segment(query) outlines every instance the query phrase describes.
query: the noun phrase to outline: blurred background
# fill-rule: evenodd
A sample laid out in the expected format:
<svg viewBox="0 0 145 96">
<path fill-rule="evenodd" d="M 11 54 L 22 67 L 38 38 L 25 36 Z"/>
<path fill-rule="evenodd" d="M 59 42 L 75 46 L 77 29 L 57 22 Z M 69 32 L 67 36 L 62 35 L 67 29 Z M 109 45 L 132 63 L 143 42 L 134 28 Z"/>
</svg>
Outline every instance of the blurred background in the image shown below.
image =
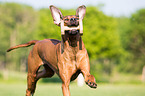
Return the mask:
<svg viewBox="0 0 145 96">
<path fill-rule="evenodd" d="M 87 7 L 86 14 L 83 21 L 84 27 L 84 33 L 82 37 L 89 55 L 91 68 L 91 72 L 95 77 L 97 82 L 102 87 L 97 92 L 91 91 L 93 95 L 98 93 L 98 96 L 117 96 L 144 96 L 145 92 L 144 90 L 145 88 L 145 0 L 40 0 L 0 0 L 0 90 L 5 90 L 0 92 L 0 96 L 13 96 L 12 93 L 16 96 L 20 96 L 20 94 L 25 94 L 25 92 L 14 92 L 14 90 L 10 90 L 6 92 L 7 89 L 16 86 L 23 89 L 23 86 L 26 86 L 27 62 L 27 58 L 32 46 L 28 48 L 23 48 L 17 49 L 9 53 L 5 53 L 7 49 L 18 44 L 25 43 L 31 40 L 42 40 L 46 38 L 50 38 L 57 39 L 61 40 L 61 35 L 59 26 L 54 25 L 49 8 L 50 5 L 54 5 L 58 7 L 62 11 L 63 15 L 75 15 L 75 11 L 77 7 L 84 4 Z M 45 88 L 46 86 L 42 83 L 49 83 L 54 86 L 62 81 L 56 76 L 51 79 L 40 79 L 40 87 Z M 75 94 L 77 91 L 75 85 L 72 85 L 73 96 L 80 96 L 83 94 Z M 85 96 L 86 94 L 90 94 L 86 87 L 83 87 L 82 93 L 86 92 Z M 134 88 L 127 91 L 129 93 L 125 93 L 126 89 L 123 88 Z M 45 93 L 36 93 L 40 96 L 39 94 L 46 94 Z M 103 90 L 106 90 L 106 94 L 104 94 Z M 15 84 L 19 82 L 21 85 Z M 59 96 L 58 92 L 55 96 Z M 115 91 L 116 93 L 110 93 Z M 53 88 L 56 90 L 56 87 Z M 72 82 L 74 83 L 78 81 Z M 118 90 L 116 91 L 116 87 Z M 120 93 L 120 89 L 122 92 Z"/>
</svg>

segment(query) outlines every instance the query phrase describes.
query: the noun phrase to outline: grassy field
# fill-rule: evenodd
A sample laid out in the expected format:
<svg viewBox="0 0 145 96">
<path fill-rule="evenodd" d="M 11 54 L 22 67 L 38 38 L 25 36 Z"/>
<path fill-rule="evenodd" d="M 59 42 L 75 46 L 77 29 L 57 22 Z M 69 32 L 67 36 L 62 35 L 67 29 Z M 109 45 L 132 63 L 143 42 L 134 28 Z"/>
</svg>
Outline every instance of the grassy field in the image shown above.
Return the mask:
<svg viewBox="0 0 145 96">
<path fill-rule="evenodd" d="M 140 81 L 138 76 L 122 75 L 116 75 L 120 77 L 115 77 L 110 81 L 115 82 L 111 84 L 107 83 L 107 84 L 102 83 L 98 83 L 98 88 L 96 89 L 92 89 L 85 85 L 82 87 L 78 87 L 76 83 L 74 82 L 73 82 L 70 84 L 71 96 L 145 96 L 145 83 L 143 83 Z M 26 73 L 9 72 L 8 78 L 6 79 L 2 79 L 6 75 L 0 75 L 1 76 L 0 81 L 0 96 L 25 96 L 26 87 L 26 77 L 27 77 Z M 63 96 L 62 93 L 61 87 L 61 83 L 43 83 L 41 82 L 45 80 L 40 80 L 37 85 L 37 90 L 36 88 L 35 96 Z M 137 78 L 139 79 L 134 79 Z"/>
<path fill-rule="evenodd" d="M 85 85 L 82 87 L 78 87 L 76 83 L 72 83 L 70 86 L 71 94 L 71 96 L 145 96 L 145 85 L 140 84 L 136 85 L 128 84 L 98 84 L 98 88 L 96 89 L 92 89 Z M 0 96 L 25 96 L 26 85 L 25 83 L 21 83 L 17 82 L 19 83 L 0 83 Z M 37 88 L 35 94 L 35 96 L 62 96 L 61 85 L 60 83 L 38 83 Z"/>
</svg>

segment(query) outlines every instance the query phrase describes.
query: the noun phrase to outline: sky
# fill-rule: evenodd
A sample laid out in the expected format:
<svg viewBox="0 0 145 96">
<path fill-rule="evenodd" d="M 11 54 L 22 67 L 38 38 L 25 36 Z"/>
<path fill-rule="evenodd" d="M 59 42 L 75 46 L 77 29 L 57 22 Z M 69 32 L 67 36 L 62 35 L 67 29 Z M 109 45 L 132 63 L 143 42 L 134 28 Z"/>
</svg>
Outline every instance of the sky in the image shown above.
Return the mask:
<svg viewBox="0 0 145 96">
<path fill-rule="evenodd" d="M 113 16 L 129 16 L 136 11 L 142 8 L 145 8 L 145 0 L 0 0 L 2 2 L 15 2 L 29 5 L 37 9 L 42 8 L 49 8 L 50 5 L 53 5 L 60 8 L 67 9 L 72 9 L 70 8 L 76 9 L 78 6 L 83 5 L 90 6 L 88 5 L 98 6 L 100 4 L 104 4 L 104 5 L 101 9 L 105 14 Z"/>
</svg>

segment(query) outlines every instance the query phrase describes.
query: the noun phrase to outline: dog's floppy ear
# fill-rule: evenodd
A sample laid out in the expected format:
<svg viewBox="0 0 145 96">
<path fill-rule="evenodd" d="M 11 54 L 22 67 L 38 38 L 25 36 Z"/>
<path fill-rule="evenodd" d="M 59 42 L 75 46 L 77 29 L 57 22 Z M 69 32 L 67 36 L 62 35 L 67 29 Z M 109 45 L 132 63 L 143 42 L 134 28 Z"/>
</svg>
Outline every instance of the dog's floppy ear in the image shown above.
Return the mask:
<svg viewBox="0 0 145 96">
<path fill-rule="evenodd" d="M 54 6 L 52 5 L 51 4 L 50 9 L 53 19 L 54 23 L 59 26 L 60 26 L 61 21 L 63 18 L 63 16 L 60 10 Z"/>
<path fill-rule="evenodd" d="M 83 19 L 85 15 L 86 11 L 86 7 L 83 5 L 79 7 L 78 7 L 76 11 L 76 16 L 79 16 L 79 19 Z"/>
</svg>

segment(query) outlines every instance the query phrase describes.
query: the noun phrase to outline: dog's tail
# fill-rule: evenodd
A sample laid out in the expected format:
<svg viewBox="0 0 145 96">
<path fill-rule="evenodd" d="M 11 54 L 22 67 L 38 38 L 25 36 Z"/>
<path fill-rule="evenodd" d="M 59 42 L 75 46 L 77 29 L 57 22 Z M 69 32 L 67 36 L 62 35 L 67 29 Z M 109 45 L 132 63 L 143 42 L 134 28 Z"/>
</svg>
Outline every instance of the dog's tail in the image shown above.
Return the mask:
<svg viewBox="0 0 145 96">
<path fill-rule="evenodd" d="M 7 52 L 12 51 L 10 50 L 16 49 L 22 47 L 28 47 L 32 45 L 36 45 L 34 44 L 40 40 L 31 40 L 33 41 L 29 41 L 28 43 L 17 45 L 8 49 Z"/>
</svg>

